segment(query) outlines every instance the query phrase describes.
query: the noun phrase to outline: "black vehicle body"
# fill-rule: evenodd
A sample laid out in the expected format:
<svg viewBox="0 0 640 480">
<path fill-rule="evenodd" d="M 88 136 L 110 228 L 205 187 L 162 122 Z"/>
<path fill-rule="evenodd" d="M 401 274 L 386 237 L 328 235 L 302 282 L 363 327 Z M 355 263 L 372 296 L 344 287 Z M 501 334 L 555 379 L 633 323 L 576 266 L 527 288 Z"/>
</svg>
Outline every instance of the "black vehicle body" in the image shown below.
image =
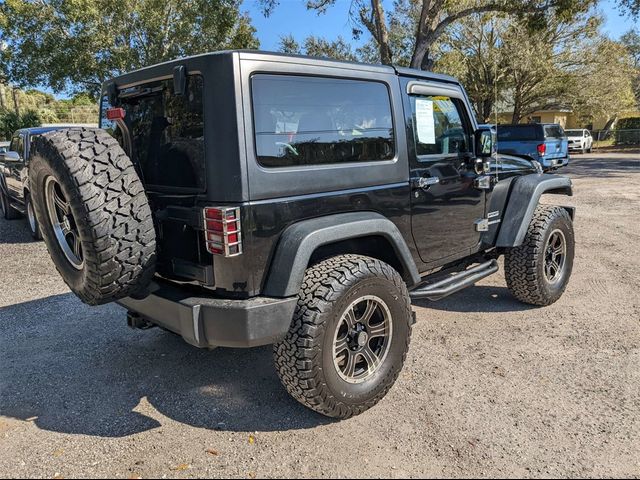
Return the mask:
<svg viewBox="0 0 640 480">
<path fill-rule="evenodd" d="M 104 84 L 101 106 L 101 127 L 113 131 L 137 165 L 153 213 L 158 243 L 156 276 L 148 296 L 118 300 L 129 312 L 129 324 L 135 327 L 157 325 L 182 335 L 185 340 L 198 347 L 248 347 L 281 341 L 289 328 L 305 269 L 315 262 L 338 254 L 351 253 L 371 256 L 392 265 L 416 294 L 445 273 L 465 270 L 470 264 L 494 261 L 504 248 L 520 245 L 542 193 L 572 193 L 569 178 L 539 174 L 531 161 L 506 155 L 491 159 L 478 153 L 479 128 L 463 87 L 454 78 L 422 71 L 248 51 L 230 51 L 192 57 L 164 63 L 120 76 Z M 325 102 L 323 82 L 328 82 L 327 92 L 338 92 L 343 88 L 384 88 L 390 114 L 377 117 L 385 127 L 363 140 L 356 127 L 341 130 L 342 139 L 326 146 L 311 164 L 276 166 L 259 162 L 258 149 L 286 152 L 267 158 L 275 163 L 300 156 L 323 143 L 319 113 L 309 131 L 316 137 L 295 143 L 288 121 L 300 127 L 304 114 L 281 121 L 262 137 L 256 141 L 256 125 L 262 125 L 256 106 L 266 97 L 269 101 L 294 102 L 285 95 L 307 82 L 314 82 L 318 106 Z M 238 208 L 241 230 L 241 250 L 236 255 L 212 255 L 207 249 L 204 209 L 208 207 Z M 165 138 L 172 119 L 157 109 L 171 107 L 175 100 L 193 123 L 204 122 L 169 145 L 162 144 L 158 156 L 136 159 L 136 152 L 159 124 Z M 434 140 L 421 141 L 435 134 L 433 125 L 416 133 L 416 98 L 421 98 L 420 109 L 436 107 L 446 116 L 455 108 L 459 124 Z M 120 136 L 106 112 L 124 108 L 125 128 L 134 133 Z M 324 162 L 325 155 L 362 156 L 362 152 L 380 152 L 380 158 L 354 161 Z M 132 122 L 152 110 L 156 112 L 145 130 Z M 294 82 L 270 91 L 277 81 Z M 264 107 L 268 117 L 278 107 Z M 256 97 L 261 88 L 269 95 Z M 201 113 L 195 100 L 202 98 Z"/>
<path fill-rule="evenodd" d="M 31 141 L 34 136 L 68 127 L 62 126 L 57 127 L 36 127 L 17 130 L 12 136 L 11 140 L 5 151 L 0 153 L 0 188 L 6 194 L 12 208 L 21 213 L 26 213 L 25 199 L 29 193 L 29 184 L 28 169 Z"/>
</svg>

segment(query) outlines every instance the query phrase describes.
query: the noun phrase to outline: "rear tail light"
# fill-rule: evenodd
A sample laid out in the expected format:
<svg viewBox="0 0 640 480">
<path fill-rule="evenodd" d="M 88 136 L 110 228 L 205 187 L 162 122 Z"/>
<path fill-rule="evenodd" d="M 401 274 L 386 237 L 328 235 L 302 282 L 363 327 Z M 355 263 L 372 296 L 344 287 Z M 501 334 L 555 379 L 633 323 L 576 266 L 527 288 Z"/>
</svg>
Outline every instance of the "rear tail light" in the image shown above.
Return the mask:
<svg viewBox="0 0 640 480">
<path fill-rule="evenodd" d="M 106 110 L 106 116 L 108 120 L 115 120 L 124 119 L 125 117 L 125 110 L 122 108 L 120 108 L 113 107 Z"/>
<path fill-rule="evenodd" d="M 544 156 L 546 153 L 546 144 L 539 144 L 537 147 L 537 151 L 540 156 Z"/>
<path fill-rule="evenodd" d="M 204 231 L 207 251 L 216 255 L 222 255 L 226 257 L 233 257 L 242 253 L 241 223 L 240 220 L 240 208 L 236 207 L 208 207 L 203 209 Z"/>
</svg>

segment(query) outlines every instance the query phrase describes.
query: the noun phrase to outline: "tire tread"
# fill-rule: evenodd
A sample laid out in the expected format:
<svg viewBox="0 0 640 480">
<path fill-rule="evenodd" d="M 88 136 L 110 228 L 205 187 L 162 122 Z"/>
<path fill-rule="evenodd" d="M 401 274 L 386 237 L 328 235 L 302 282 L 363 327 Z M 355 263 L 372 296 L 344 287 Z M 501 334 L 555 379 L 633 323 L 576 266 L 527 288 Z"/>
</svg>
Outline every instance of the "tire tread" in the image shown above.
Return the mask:
<svg viewBox="0 0 640 480">
<path fill-rule="evenodd" d="M 323 379 L 321 365 L 325 315 L 329 313 L 333 305 L 348 286 L 358 279 L 373 275 L 385 278 L 394 284 L 402 294 L 398 301 L 402 302 L 407 314 L 408 320 L 412 318 L 410 301 L 406 285 L 399 274 L 391 266 L 374 258 L 352 254 L 346 254 L 330 258 L 320 262 L 307 269 L 305 274 L 291 327 L 285 339 L 274 346 L 274 357 L 277 371 L 283 385 L 294 398 L 304 405 L 326 416 L 345 419 L 359 414 L 375 405 L 385 396 L 396 380 L 400 369 L 393 371 L 383 380 L 384 386 L 374 397 L 360 404 L 349 404 L 335 397 L 327 387 Z M 411 337 L 411 326 L 409 326 L 409 333 L 406 337 L 401 364 L 404 364 Z"/>
</svg>

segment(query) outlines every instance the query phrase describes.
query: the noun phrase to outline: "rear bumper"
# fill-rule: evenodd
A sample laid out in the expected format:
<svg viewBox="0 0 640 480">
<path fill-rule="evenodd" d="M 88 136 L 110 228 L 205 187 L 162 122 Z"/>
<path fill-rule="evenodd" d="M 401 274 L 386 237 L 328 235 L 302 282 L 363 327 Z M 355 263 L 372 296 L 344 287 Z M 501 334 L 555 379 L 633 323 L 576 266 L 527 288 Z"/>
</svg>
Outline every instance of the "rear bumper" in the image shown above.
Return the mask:
<svg viewBox="0 0 640 480">
<path fill-rule="evenodd" d="M 140 300 L 129 298 L 121 299 L 117 303 L 152 323 L 182 336 L 185 341 L 197 347 L 208 348 L 220 346 L 242 348 L 271 344 L 281 340 L 286 334 L 290 326 L 298 296 L 286 298 L 256 297 L 245 300 L 234 300 L 206 297 L 195 297 L 187 290 L 171 286 L 154 284 L 152 294 Z"/>
<path fill-rule="evenodd" d="M 562 158 L 546 159 L 540 160 L 540 162 L 545 169 L 554 168 L 556 168 L 568 165 L 569 161 L 569 156 Z"/>
</svg>

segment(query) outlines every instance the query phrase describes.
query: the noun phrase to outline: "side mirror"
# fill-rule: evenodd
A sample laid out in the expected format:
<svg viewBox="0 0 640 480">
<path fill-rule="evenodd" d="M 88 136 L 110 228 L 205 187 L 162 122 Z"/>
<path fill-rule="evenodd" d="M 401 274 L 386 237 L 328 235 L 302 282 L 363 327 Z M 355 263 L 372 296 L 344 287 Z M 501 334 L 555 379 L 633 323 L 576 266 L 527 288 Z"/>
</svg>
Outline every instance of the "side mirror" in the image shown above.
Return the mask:
<svg viewBox="0 0 640 480">
<path fill-rule="evenodd" d="M 497 139 L 495 131 L 490 128 L 483 127 L 475 130 L 475 153 L 477 158 L 489 158 L 495 155 L 497 146 Z"/>
<path fill-rule="evenodd" d="M 7 162 L 18 162 L 21 160 L 20 156 L 17 152 L 11 151 L 7 151 L 3 153 L 0 153 L 0 160 Z"/>
</svg>

